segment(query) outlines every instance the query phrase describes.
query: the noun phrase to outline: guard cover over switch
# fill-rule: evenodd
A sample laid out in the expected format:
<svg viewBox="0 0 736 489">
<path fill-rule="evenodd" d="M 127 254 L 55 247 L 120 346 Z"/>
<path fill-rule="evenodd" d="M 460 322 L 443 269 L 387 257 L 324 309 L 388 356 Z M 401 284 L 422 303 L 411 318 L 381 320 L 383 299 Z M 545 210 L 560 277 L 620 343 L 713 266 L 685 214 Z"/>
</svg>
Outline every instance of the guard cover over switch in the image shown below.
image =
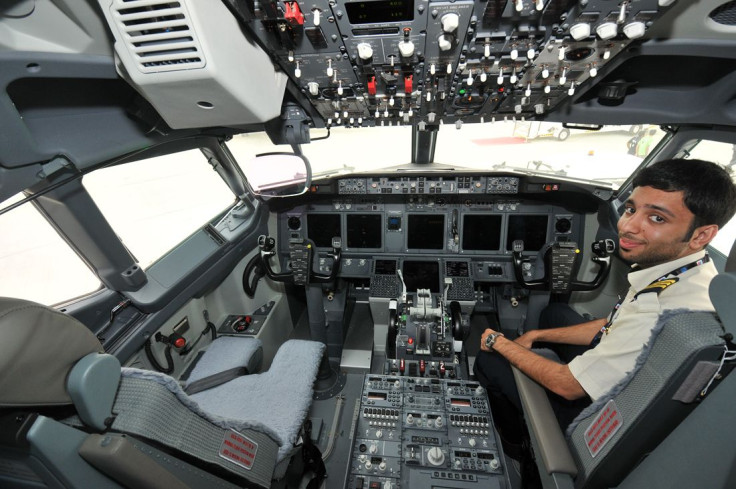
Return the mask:
<svg viewBox="0 0 736 489">
<path fill-rule="evenodd" d="M 299 7 L 298 2 L 285 2 L 286 11 L 284 16 L 287 21 L 293 26 L 303 26 L 304 22 L 304 16 Z"/>
<path fill-rule="evenodd" d="M 376 95 L 376 81 L 375 76 L 371 76 L 368 81 L 367 84 L 368 91 L 369 95 Z"/>
</svg>

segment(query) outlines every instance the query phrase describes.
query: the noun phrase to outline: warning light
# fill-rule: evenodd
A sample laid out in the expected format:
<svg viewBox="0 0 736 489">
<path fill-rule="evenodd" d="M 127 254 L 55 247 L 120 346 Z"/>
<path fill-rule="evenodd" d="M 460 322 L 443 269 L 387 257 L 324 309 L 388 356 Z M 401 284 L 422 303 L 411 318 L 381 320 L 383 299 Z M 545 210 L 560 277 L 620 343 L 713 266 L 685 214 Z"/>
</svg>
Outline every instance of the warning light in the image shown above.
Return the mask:
<svg viewBox="0 0 736 489">
<path fill-rule="evenodd" d="M 414 343 L 413 337 L 412 339 L 411 336 L 408 340 L 408 344 L 411 345 Z"/>
<path fill-rule="evenodd" d="M 183 348 L 185 345 L 186 347 L 186 339 L 182 337 L 181 337 L 174 339 L 174 347 L 177 348 Z"/>
<path fill-rule="evenodd" d="M 458 90 L 458 92 L 460 95 L 464 95 L 466 92 L 466 90 L 465 89 L 462 89 Z"/>
</svg>

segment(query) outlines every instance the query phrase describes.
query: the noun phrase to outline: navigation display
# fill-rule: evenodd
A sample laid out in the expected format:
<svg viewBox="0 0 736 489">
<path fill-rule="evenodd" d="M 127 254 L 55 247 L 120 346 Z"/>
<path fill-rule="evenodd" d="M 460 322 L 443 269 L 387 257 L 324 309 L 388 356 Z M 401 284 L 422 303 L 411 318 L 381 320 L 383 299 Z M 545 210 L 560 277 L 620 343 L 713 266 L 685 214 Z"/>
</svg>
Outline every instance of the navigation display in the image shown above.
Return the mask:
<svg viewBox="0 0 736 489">
<path fill-rule="evenodd" d="M 307 214 L 307 221 L 308 238 L 314 242 L 316 247 L 332 247 L 332 237 L 342 237 L 341 230 L 340 214 Z"/>
<path fill-rule="evenodd" d="M 407 249 L 421 249 L 442 250 L 444 246 L 445 216 L 441 214 L 411 214 L 408 216 L 407 237 Z"/>
<path fill-rule="evenodd" d="M 381 248 L 382 244 L 382 214 L 348 214 L 346 223 L 347 231 L 347 247 L 352 249 L 359 248 Z"/>
<path fill-rule="evenodd" d="M 476 250 L 481 250 L 485 251 L 492 250 L 499 250 L 501 241 L 501 223 L 502 217 L 499 215 L 487 215 L 465 214 L 463 218 L 462 244 L 462 248 L 469 251 Z"/>
<path fill-rule="evenodd" d="M 512 245 L 514 240 L 524 240 L 524 251 L 539 251 L 547 241 L 548 216 L 544 215 L 510 215 L 509 220 L 506 248 L 512 250 Z"/>
<path fill-rule="evenodd" d="M 415 292 L 419 289 L 428 289 L 434 293 L 439 293 L 440 289 L 439 261 L 404 261 L 402 269 L 404 281 L 408 292 Z"/>
</svg>

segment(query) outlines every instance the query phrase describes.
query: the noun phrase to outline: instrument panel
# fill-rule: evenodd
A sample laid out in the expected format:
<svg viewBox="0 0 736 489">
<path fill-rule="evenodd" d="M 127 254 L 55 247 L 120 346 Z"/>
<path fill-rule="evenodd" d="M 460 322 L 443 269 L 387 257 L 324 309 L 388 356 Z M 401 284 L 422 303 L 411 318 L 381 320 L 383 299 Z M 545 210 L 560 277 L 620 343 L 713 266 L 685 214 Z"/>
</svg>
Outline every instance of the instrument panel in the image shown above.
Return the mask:
<svg viewBox="0 0 736 489">
<path fill-rule="evenodd" d="M 384 193 L 364 196 L 338 194 L 328 198 L 320 198 L 279 213 L 280 256 L 289 256 L 289 240 L 308 239 L 315 248 L 315 270 L 326 274 L 330 272 L 331 261 L 319 257 L 320 252 L 330 251 L 334 238 L 340 238 L 342 249 L 341 277 L 364 278 L 395 274 L 396 269 L 401 270 L 408 288 L 414 292 L 415 286 L 441 292 L 446 278 L 463 276 L 478 281 L 507 281 L 513 278 L 510 260 L 515 240 L 523 240 L 525 256 L 535 256 L 550 242 L 583 242 L 584 213 L 571 210 L 560 203 L 503 195 L 488 194 L 476 195 L 411 195 L 403 192 L 399 195 Z M 534 276 L 533 264 L 525 272 L 530 279 Z M 380 273 L 390 261 L 391 274 Z M 469 182 L 489 182 L 490 178 L 484 180 L 468 177 Z"/>
<path fill-rule="evenodd" d="M 367 375 L 364 380 L 362 395 L 355 414 L 351 460 L 344 487 L 348 489 L 394 489 L 402 487 L 483 488 L 505 488 L 510 486 L 500 445 L 496 439 L 486 392 L 477 382 L 417 377 Z"/>
</svg>

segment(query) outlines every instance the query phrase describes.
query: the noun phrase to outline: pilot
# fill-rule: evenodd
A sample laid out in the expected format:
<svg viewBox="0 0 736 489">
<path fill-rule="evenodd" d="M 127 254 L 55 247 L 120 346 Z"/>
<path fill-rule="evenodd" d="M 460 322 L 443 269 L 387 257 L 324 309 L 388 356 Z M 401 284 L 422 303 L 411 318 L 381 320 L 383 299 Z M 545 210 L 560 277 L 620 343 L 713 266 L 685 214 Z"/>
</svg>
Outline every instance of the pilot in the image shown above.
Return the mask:
<svg viewBox="0 0 736 489">
<path fill-rule="evenodd" d="M 528 436 L 521 414 L 521 404 L 509 363 L 546 388 L 554 411 L 563 430 L 592 401 L 602 396 L 615 385 L 634 367 L 636 358 L 648 340 L 660 314 L 665 310 L 678 309 L 714 311 L 708 293 L 709 283 L 717 272 L 704 249 L 736 212 L 736 187 L 727 172 L 715 163 L 699 160 L 672 159 L 656 163 L 640 172 L 633 181 L 634 189 L 624 206 L 624 213 L 618 222 L 619 254 L 622 259 L 633 264 L 628 277 L 630 288 L 615 306 L 609 317 L 586 321 L 565 304 L 552 304 L 543 311 L 538 329 L 529 330 L 514 341 L 491 329 L 486 329 L 481 338 L 481 349 L 474 367 L 475 375 L 487 389 L 496 425 L 507 453 L 513 458 L 522 459 L 522 478 L 525 459 L 529 461 Z M 551 360 L 531 350 L 533 345 L 551 347 L 564 363 Z"/>
</svg>

